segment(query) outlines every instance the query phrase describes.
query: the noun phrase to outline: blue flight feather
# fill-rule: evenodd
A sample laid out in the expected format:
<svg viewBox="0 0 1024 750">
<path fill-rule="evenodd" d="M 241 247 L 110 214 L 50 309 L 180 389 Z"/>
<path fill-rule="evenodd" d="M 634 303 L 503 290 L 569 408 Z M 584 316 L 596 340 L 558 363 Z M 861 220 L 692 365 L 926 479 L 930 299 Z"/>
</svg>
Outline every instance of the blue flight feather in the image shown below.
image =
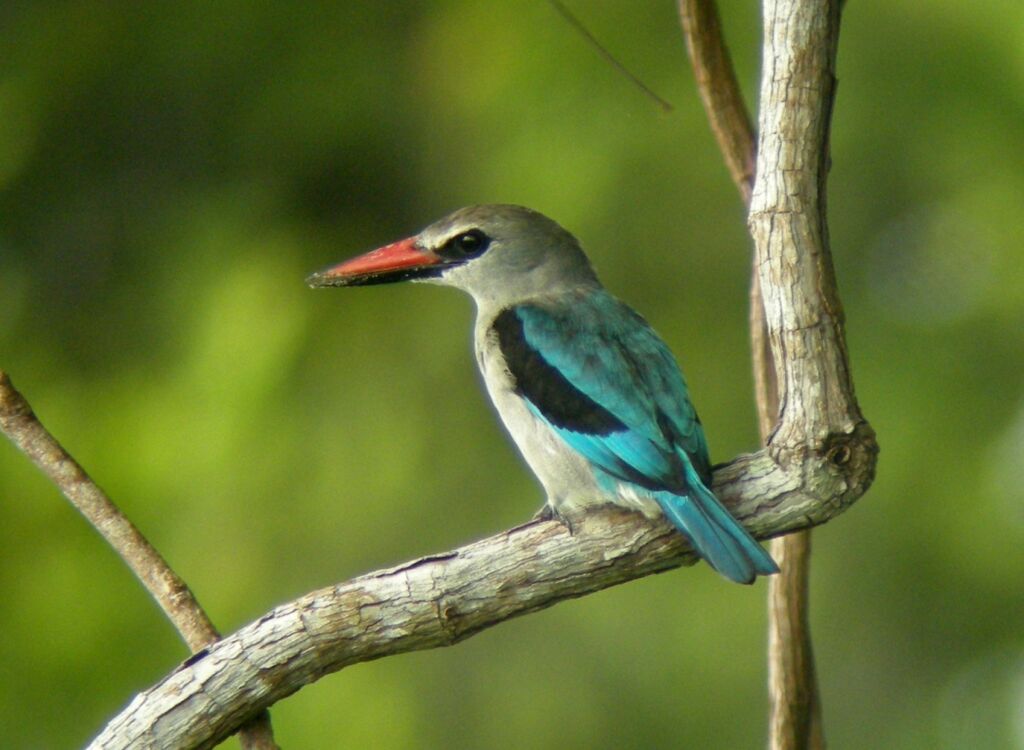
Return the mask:
<svg viewBox="0 0 1024 750">
<path fill-rule="evenodd" d="M 495 323 L 509 370 L 531 411 L 591 463 L 600 483 L 610 487 L 624 481 L 657 502 L 668 519 L 691 541 L 696 551 L 723 575 L 737 582 L 751 583 L 756 575 L 778 572 L 770 556 L 726 510 L 709 489 L 711 473 L 705 438 L 682 375 L 668 348 L 640 316 L 603 290 L 574 295 L 546 305 L 522 304 L 501 313 Z"/>
</svg>

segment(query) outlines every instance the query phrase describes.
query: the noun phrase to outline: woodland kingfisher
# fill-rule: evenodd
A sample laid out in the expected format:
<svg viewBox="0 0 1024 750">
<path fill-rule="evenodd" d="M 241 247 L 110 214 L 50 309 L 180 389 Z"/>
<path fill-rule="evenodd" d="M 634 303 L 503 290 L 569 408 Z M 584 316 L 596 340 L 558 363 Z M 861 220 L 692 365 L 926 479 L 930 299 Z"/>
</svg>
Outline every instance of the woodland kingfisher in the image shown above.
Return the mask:
<svg viewBox="0 0 1024 750">
<path fill-rule="evenodd" d="M 717 572 L 741 584 L 779 571 L 773 560 L 712 493 L 710 462 L 704 433 L 679 367 L 665 343 L 639 314 L 604 289 L 576 238 L 557 223 L 536 211 L 513 205 L 481 205 L 460 209 L 411 236 L 310 275 L 306 282 L 313 287 L 370 285 L 410 280 L 451 286 L 470 293 L 476 304 L 475 355 L 488 392 L 503 423 L 546 492 L 548 513 L 563 519 L 597 504 L 609 503 L 639 511 L 652 518 L 663 514 Z"/>
</svg>

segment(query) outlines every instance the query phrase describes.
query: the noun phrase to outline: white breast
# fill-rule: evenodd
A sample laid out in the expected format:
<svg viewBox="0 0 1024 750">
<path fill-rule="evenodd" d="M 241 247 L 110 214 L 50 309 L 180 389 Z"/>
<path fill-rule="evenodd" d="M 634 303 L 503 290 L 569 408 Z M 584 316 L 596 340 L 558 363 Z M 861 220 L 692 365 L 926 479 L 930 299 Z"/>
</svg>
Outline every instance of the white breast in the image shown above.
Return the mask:
<svg viewBox="0 0 1024 750">
<path fill-rule="evenodd" d="M 482 324 L 478 317 L 475 339 L 476 357 L 491 399 L 501 419 L 526 461 L 545 489 L 548 503 L 561 513 L 591 505 L 616 501 L 598 489 L 589 463 L 574 451 L 540 419 L 533 415 L 513 389 L 514 383 L 507 369 L 495 335 L 490 332 L 490 317 Z"/>
</svg>

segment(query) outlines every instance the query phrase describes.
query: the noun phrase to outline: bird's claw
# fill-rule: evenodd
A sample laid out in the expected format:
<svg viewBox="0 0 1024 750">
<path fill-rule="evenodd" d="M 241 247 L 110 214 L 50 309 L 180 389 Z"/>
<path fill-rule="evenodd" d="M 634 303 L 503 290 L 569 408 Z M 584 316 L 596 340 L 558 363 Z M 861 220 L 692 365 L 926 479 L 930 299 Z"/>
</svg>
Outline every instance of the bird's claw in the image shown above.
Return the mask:
<svg viewBox="0 0 1024 750">
<path fill-rule="evenodd" d="M 565 527 L 571 536 L 575 536 L 575 528 L 570 518 L 560 513 L 549 504 L 545 504 L 534 516 L 534 520 L 543 521 L 553 521 L 559 523 Z"/>
</svg>

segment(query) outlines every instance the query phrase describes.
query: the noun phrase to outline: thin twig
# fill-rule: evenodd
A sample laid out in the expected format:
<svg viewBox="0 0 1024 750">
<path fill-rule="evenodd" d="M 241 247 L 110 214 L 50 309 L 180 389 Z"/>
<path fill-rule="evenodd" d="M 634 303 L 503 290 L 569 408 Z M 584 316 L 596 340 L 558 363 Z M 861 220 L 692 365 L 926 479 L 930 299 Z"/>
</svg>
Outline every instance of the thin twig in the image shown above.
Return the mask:
<svg viewBox="0 0 1024 750">
<path fill-rule="evenodd" d="M 25 397 L 16 390 L 5 372 L 0 371 L 0 429 L 57 487 L 114 549 L 154 598 L 194 654 L 219 640 L 219 634 L 185 582 L 174 572 L 160 554 L 39 421 Z M 243 745 L 254 750 L 270 750 L 275 747 L 268 714 L 264 710 L 244 730 Z"/>
<path fill-rule="evenodd" d="M 0 372 L 0 430 L 54 482 L 63 494 L 116 551 L 156 600 L 190 649 L 195 652 L 218 640 L 220 636 L 184 581 L 173 571 L 159 553 L 42 425 L 35 415 L 26 399 L 14 387 L 6 373 Z"/>
<path fill-rule="evenodd" d="M 771 750 L 817 750 L 825 746 L 820 703 L 808 615 L 808 591 L 811 532 L 803 530 L 772 541 L 769 549 L 782 571 L 769 583 L 769 680 L 772 705 L 769 733 Z"/>
<path fill-rule="evenodd" d="M 584 37 L 584 38 L 601 56 L 607 62 L 617 71 L 625 77 L 641 91 L 646 96 L 656 103 L 666 114 L 673 110 L 673 105 L 656 93 L 645 84 L 606 49 L 576 16 L 559 0 L 549 0 L 550 3 L 561 16 Z"/>
<path fill-rule="evenodd" d="M 719 15 L 714 0 L 679 0 L 679 11 L 684 37 L 696 80 L 698 91 L 711 127 L 731 176 L 740 193 L 745 205 L 749 204 L 754 179 L 755 157 L 754 130 L 749 113 L 744 103 L 728 50 L 723 39 Z"/>
<path fill-rule="evenodd" d="M 808 588 L 810 553 L 810 530 L 803 530 L 772 541 L 771 551 L 782 572 L 770 579 L 768 600 L 769 644 L 768 656 L 771 703 L 770 734 L 772 748 L 819 748 L 824 746 L 821 710 L 810 629 Z M 714 0 L 679 0 L 680 17 L 699 92 L 712 129 L 730 173 L 745 204 L 749 206 L 753 186 L 756 151 L 753 129 L 721 31 L 721 24 Z M 762 445 L 767 446 L 779 413 L 779 393 L 755 257 L 750 292 L 750 323 L 752 356 L 759 429 Z"/>
</svg>

